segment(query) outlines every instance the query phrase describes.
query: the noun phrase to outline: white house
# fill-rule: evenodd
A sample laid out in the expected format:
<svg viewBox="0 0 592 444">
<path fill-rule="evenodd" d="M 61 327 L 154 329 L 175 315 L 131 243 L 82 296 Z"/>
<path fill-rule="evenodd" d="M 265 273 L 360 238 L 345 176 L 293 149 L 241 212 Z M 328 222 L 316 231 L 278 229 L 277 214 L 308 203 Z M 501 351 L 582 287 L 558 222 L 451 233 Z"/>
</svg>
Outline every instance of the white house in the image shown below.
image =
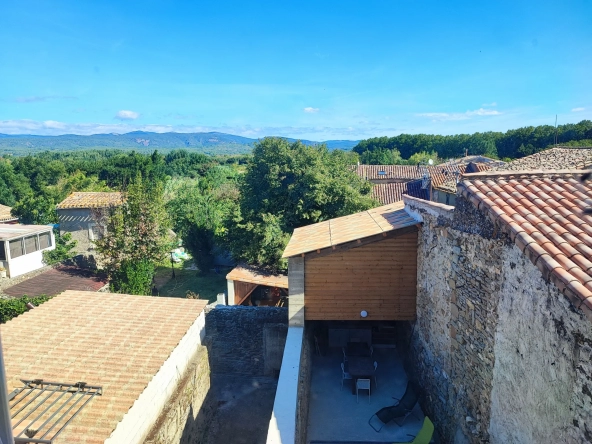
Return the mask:
<svg viewBox="0 0 592 444">
<path fill-rule="evenodd" d="M 46 250 L 51 250 L 55 248 L 55 241 L 53 232 L 51 226 L 43 225 L 20 225 L 0 224 L 0 266 L 6 269 L 8 277 L 14 278 L 15 277 L 43 267 L 42 256 L 42 252 Z"/>
</svg>

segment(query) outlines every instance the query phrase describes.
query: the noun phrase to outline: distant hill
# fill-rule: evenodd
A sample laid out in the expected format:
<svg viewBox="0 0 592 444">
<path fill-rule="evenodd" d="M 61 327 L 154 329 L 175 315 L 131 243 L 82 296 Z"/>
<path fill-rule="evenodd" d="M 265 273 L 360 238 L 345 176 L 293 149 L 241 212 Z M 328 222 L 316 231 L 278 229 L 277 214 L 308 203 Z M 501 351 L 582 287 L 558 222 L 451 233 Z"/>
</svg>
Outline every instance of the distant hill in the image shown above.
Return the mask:
<svg viewBox="0 0 592 444">
<path fill-rule="evenodd" d="M 84 136 L 78 135 L 45 136 L 27 135 L 12 135 L 0 134 L 0 154 L 10 154 L 20 155 L 42 151 L 69 151 L 83 149 L 103 149 L 107 148 L 120 149 L 133 149 L 141 152 L 164 151 L 183 148 L 198 151 L 207 154 L 242 154 L 249 153 L 257 139 L 253 139 L 239 136 L 216 132 L 194 133 L 157 133 L 136 131 L 123 134 L 100 134 Z M 306 144 L 313 144 L 326 143 L 329 149 L 340 149 L 351 150 L 359 141 L 339 140 L 332 140 L 321 142 L 302 140 Z M 293 141 L 297 139 L 287 139 Z"/>
</svg>

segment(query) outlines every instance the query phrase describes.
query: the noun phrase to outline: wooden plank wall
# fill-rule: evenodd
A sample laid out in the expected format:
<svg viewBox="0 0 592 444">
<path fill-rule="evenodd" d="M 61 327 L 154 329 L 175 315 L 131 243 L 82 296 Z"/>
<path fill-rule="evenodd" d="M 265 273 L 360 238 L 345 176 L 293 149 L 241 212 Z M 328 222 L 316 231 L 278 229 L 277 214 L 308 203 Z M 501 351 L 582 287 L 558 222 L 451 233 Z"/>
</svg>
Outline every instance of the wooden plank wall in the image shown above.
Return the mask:
<svg viewBox="0 0 592 444">
<path fill-rule="evenodd" d="M 246 296 L 248 296 L 258 285 L 253 283 L 238 281 L 234 281 L 235 304 L 240 304 Z"/>
<path fill-rule="evenodd" d="M 386 239 L 363 246 L 317 258 L 307 258 L 305 262 L 305 320 L 415 320 L 416 310 L 417 247 L 417 231 L 399 237 Z M 360 313 L 363 309 L 368 312 L 367 318 L 361 318 Z"/>
</svg>

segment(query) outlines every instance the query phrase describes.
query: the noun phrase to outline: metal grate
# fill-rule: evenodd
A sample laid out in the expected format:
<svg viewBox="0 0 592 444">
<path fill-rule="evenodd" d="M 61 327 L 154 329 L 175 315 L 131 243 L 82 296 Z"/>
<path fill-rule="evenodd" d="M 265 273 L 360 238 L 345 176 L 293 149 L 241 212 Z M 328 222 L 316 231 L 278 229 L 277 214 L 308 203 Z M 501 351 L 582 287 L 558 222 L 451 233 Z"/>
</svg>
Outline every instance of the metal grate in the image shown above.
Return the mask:
<svg viewBox="0 0 592 444">
<path fill-rule="evenodd" d="M 54 382 L 47 382 L 40 379 L 34 380 L 27 380 L 21 379 L 24 385 L 12 392 L 9 396 L 9 405 L 13 428 L 14 440 L 15 444 L 39 443 L 50 444 L 96 395 L 102 395 L 102 387 L 89 385 L 84 382 L 78 382 L 73 384 Z"/>
</svg>

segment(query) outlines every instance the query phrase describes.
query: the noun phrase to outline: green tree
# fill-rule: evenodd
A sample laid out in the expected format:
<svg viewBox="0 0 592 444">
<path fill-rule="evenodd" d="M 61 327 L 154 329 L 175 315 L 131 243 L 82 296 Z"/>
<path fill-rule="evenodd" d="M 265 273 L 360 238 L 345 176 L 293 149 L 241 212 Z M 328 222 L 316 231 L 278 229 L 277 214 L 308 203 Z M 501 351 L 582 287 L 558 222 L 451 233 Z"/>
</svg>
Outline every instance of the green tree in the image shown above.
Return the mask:
<svg viewBox="0 0 592 444">
<path fill-rule="evenodd" d="M 360 156 L 360 160 L 362 164 L 371 165 L 393 165 L 402 164 L 403 160 L 400 153 L 397 149 L 392 149 L 381 148 L 371 151 L 366 151 Z"/>
<path fill-rule="evenodd" d="M 110 209 L 105 232 L 102 239 L 96 241 L 96 247 L 101 262 L 109 278 L 112 291 L 119 292 L 132 292 L 132 294 L 150 294 L 155 264 L 163 260 L 171 247 L 171 242 L 169 234 L 170 221 L 164 205 L 162 181 L 155 181 L 143 180 L 139 173 L 124 193 L 124 202 L 121 206 Z"/>
<path fill-rule="evenodd" d="M 265 138 L 255 145 L 252 159 L 240 184 L 240 195 L 239 208 L 227 222 L 228 230 L 228 242 L 234 257 L 252 264 L 278 269 L 286 269 L 286 262 L 281 260 L 281 255 L 294 229 L 306 225 L 364 210 L 378 205 L 370 196 L 371 184 L 357 176 L 351 168 L 351 155 L 339 150 L 329 152 L 325 146 L 307 146 L 298 141 L 292 143 L 280 138 Z"/>
</svg>

